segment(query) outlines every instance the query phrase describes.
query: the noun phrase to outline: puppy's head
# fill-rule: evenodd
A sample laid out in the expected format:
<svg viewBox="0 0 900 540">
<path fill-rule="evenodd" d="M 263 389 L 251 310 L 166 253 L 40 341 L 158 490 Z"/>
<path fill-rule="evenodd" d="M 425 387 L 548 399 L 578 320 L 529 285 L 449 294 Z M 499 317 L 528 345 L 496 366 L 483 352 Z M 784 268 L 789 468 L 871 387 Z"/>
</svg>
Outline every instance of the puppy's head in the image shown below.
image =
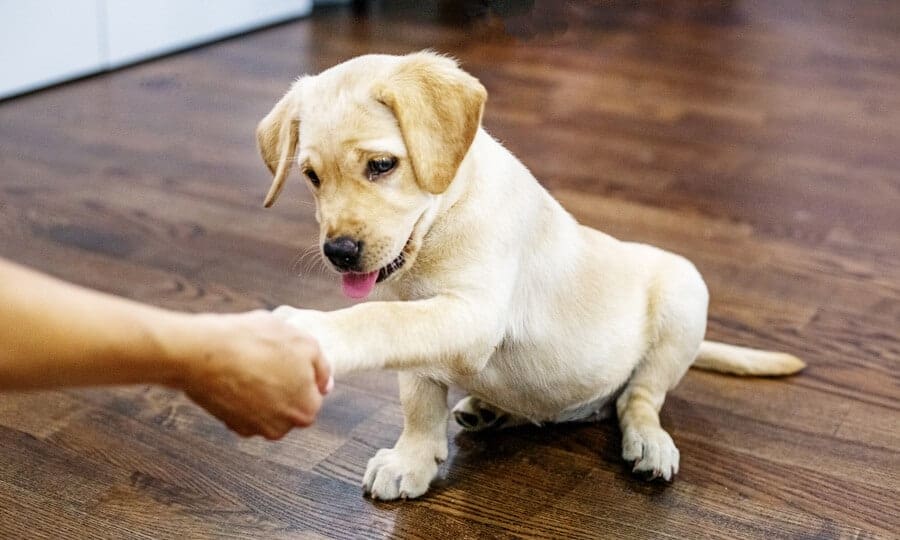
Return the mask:
<svg viewBox="0 0 900 540">
<path fill-rule="evenodd" d="M 316 218 L 319 223 L 322 254 L 342 276 L 344 293 L 355 298 L 366 298 L 376 283 L 400 274 L 414 263 L 426 211 L 450 185 L 476 134 L 487 93 L 477 80 L 460 69 L 453 60 L 428 52 L 401 56 L 371 55 L 359 57 L 334 67 L 318 75 L 301 77 L 260 123 L 256 131 L 260 151 L 274 178 L 264 206 L 272 206 L 295 162 L 316 198 Z"/>
</svg>

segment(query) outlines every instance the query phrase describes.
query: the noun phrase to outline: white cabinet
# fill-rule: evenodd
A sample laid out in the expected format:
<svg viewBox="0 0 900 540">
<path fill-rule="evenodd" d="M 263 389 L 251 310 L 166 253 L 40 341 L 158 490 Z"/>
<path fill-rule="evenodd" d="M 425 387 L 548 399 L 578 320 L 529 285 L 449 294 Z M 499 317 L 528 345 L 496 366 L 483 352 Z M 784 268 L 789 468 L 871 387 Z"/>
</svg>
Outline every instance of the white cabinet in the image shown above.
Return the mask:
<svg viewBox="0 0 900 540">
<path fill-rule="evenodd" d="M 312 0 L 0 0 L 0 99 L 76 77 L 117 67 L 179 49 L 228 36 L 284 20 L 309 14 L 312 9 Z"/>
</svg>

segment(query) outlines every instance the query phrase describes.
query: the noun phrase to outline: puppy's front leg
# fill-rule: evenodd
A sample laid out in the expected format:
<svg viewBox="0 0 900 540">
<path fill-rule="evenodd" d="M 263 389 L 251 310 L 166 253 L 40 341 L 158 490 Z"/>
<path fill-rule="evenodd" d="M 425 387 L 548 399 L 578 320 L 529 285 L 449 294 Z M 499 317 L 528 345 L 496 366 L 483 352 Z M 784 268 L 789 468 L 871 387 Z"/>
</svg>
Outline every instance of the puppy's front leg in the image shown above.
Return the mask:
<svg viewBox="0 0 900 540">
<path fill-rule="evenodd" d="M 415 498 L 425 493 L 438 470 L 438 464 L 446 459 L 448 454 L 447 431 L 448 411 L 446 386 L 430 379 L 408 372 L 400 372 L 399 377 L 400 395 L 404 416 L 404 430 L 393 448 L 380 450 L 369 460 L 363 481 L 364 491 L 376 499 L 391 500 L 399 498 Z"/>
<path fill-rule="evenodd" d="M 453 369 L 476 372 L 480 369 L 478 361 L 485 361 L 502 336 L 502 327 L 498 324 L 497 312 L 484 301 L 478 310 L 475 302 L 451 296 L 437 296 L 425 300 L 389 302 L 368 302 L 345 309 L 329 312 L 297 309 L 283 305 L 274 311 L 289 323 L 317 339 L 325 357 L 332 365 L 335 375 L 370 369 L 389 369 L 408 370 L 441 363 L 455 362 Z M 458 365 L 460 358 L 472 365 Z"/>
</svg>

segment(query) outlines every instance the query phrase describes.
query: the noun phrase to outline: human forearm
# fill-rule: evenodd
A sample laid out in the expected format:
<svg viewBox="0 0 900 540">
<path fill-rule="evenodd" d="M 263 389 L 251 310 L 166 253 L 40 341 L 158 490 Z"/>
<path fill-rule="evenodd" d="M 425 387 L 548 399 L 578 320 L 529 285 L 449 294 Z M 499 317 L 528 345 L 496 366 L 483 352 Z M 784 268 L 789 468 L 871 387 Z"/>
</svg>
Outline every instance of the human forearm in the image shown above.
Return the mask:
<svg viewBox="0 0 900 540">
<path fill-rule="evenodd" d="M 171 312 L 71 285 L 4 261 L 0 259 L 0 390 L 49 388 L 53 387 L 135 383 L 139 382 L 175 385 L 183 378 L 186 367 L 181 360 L 187 355 L 180 349 L 190 347 L 190 341 L 180 336 L 186 315 Z"/>
<path fill-rule="evenodd" d="M 327 362 L 323 359 L 314 340 L 265 311 L 231 314 L 188 314 L 169 311 L 74 286 L 0 260 L 0 391 L 76 386 L 141 383 L 164 384 L 184 390 L 187 395 L 240 434 L 279 438 L 296 426 L 306 426 L 313 422 L 322 400 L 333 384 Z"/>
</svg>

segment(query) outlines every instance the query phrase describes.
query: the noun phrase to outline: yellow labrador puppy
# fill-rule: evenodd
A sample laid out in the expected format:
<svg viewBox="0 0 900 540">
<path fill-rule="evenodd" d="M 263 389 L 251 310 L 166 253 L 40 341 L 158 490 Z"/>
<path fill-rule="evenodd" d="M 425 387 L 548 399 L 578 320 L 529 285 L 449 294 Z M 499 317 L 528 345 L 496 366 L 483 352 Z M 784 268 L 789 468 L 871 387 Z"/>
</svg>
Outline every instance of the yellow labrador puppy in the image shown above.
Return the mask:
<svg viewBox="0 0 900 540">
<path fill-rule="evenodd" d="M 425 493 L 447 455 L 448 385 L 459 385 L 470 394 L 452 410 L 457 421 L 467 429 L 596 419 L 614 407 L 622 430 L 622 454 L 638 474 L 669 480 L 678 472 L 679 452 L 657 416 L 665 397 L 692 365 L 735 374 L 778 375 L 799 371 L 805 365 L 793 356 L 704 341 L 709 293 L 697 269 L 683 257 L 646 245 L 624 242 L 577 223 L 514 156 L 480 127 L 487 90 L 452 60 L 426 51 L 405 56 L 371 55 L 355 58 L 314 76 L 300 77 L 257 127 L 260 152 L 275 177 L 264 205 L 273 204 L 295 162 L 315 195 L 322 252 L 341 277 L 344 294 L 359 300 L 374 295 L 378 300 L 330 313 L 281 307 L 275 311 L 317 338 L 338 375 L 364 369 L 397 369 L 405 424 L 395 447 L 378 451 L 368 464 L 363 481 L 366 492 L 379 499 L 415 498 Z"/>
</svg>

